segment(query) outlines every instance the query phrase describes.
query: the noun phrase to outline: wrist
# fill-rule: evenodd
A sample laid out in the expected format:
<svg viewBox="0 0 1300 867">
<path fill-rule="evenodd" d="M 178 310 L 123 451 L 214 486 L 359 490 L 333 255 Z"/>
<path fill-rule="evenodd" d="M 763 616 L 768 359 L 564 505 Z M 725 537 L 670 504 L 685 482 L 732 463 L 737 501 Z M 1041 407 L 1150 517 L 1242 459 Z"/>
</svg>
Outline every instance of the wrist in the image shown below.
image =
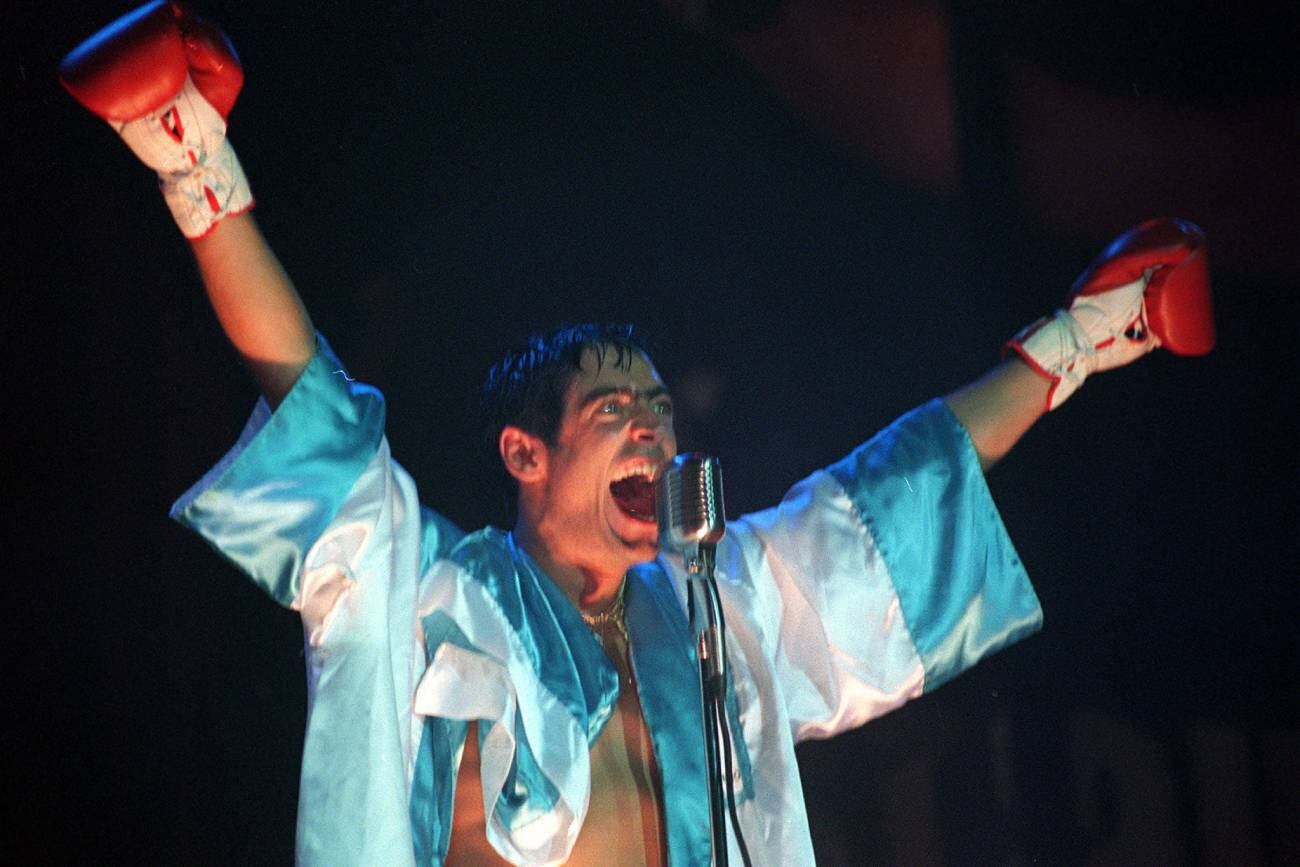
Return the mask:
<svg viewBox="0 0 1300 867">
<path fill-rule="evenodd" d="M 209 234 L 218 222 L 228 216 L 244 213 L 253 207 L 254 202 L 248 182 L 233 148 L 224 138 L 214 152 L 204 154 L 201 161 L 185 171 L 166 174 L 159 172 L 160 186 L 164 199 L 183 234 L 191 240 L 199 239 Z"/>
</svg>

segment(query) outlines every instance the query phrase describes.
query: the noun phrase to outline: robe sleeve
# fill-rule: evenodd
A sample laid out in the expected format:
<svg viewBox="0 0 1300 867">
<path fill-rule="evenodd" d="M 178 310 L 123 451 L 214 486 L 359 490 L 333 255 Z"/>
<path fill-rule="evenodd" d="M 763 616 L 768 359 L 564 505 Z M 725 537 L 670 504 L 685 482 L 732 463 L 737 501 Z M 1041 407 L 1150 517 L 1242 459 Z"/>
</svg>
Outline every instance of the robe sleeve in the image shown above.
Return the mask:
<svg viewBox="0 0 1300 867">
<path fill-rule="evenodd" d="M 936 399 L 907 414 L 839 462 L 797 484 L 777 507 L 730 523 L 718 565 L 734 589 L 730 596 L 754 626 L 753 638 L 772 664 L 795 739 L 827 737 L 861 724 L 945 682 L 980 659 L 1036 631 L 1042 622 L 1039 603 L 993 502 L 967 432 L 943 402 Z"/>
<path fill-rule="evenodd" d="M 301 574 L 306 553 L 336 515 L 359 476 L 376 453 L 384 433 L 385 403 L 380 391 L 351 379 L 323 337 L 318 337 L 317 351 L 274 413 L 264 399 L 259 399 L 237 442 L 208 473 L 178 499 L 171 509 L 171 518 L 194 531 L 281 605 L 296 608 L 301 600 Z"/>
<path fill-rule="evenodd" d="M 296 858 L 300 864 L 410 864 L 414 855 L 407 800 L 421 721 L 413 709 L 414 690 L 425 664 L 417 613 L 421 579 L 427 567 L 457 542 L 462 534 L 446 519 L 419 505 L 413 480 L 391 459 L 384 433 L 384 400 L 377 390 L 352 380 L 321 337 L 317 353 L 274 413 L 260 400 L 235 447 L 173 506 L 172 517 L 200 535 L 278 602 L 301 613 L 306 636 L 309 707 L 302 759 Z"/>
</svg>

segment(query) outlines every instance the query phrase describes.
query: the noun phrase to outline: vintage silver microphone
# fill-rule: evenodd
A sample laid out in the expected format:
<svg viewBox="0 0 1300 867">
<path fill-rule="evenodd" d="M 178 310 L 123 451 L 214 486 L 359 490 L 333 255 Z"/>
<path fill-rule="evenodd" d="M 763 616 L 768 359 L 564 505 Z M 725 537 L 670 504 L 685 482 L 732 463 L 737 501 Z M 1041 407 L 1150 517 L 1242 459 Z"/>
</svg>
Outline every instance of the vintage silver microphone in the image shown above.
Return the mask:
<svg viewBox="0 0 1300 867">
<path fill-rule="evenodd" d="M 693 575 L 707 570 L 712 579 L 713 553 L 726 532 L 720 463 L 717 458 L 695 452 L 678 455 L 660 476 L 656 499 L 656 509 L 660 534 L 660 547 L 680 551 L 684 556 L 688 572 Z"/>
</svg>

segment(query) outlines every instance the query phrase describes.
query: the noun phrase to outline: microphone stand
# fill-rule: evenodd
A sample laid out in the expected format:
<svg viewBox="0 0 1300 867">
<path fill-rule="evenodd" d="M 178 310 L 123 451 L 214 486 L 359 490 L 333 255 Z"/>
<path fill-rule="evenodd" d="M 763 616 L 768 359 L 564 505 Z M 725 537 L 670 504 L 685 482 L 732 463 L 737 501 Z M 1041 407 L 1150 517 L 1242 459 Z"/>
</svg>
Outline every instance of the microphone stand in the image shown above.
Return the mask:
<svg viewBox="0 0 1300 867">
<path fill-rule="evenodd" d="M 725 533 L 721 470 L 717 460 L 700 453 L 679 454 L 661 476 L 656 499 L 656 512 L 660 529 L 660 544 L 679 549 L 683 555 L 687 576 L 689 626 L 696 644 L 710 808 L 712 864 L 724 867 L 729 863 L 727 816 L 729 811 L 742 861 L 749 867 L 750 861 L 732 792 L 732 756 L 726 709 L 726 656 L 724 638 L 725 621 L 714 573 L 716 546 Z"/>
<path fill-rule="evenodd" d="M 690 627 L 695 638 L 700 680 L 712 837 L 713 863 L 719 867 L 728 867 L 724 780 L 719 736 L 726 719 L 725 697 L 726 679 L 721 608 L 714 574 L 715 550 L 713 545 L 698 544 L 684 552 L 688 580 Z"/>
</svg>

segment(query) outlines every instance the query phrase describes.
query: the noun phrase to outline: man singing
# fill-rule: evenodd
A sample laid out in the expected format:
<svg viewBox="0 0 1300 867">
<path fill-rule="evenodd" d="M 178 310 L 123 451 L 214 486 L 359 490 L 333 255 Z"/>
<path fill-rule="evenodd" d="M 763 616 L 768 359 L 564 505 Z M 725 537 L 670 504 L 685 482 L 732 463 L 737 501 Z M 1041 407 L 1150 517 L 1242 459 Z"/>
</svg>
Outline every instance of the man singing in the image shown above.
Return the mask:
<svg viewBox="0 0 1300 867">
<path fill-rule="evenodd" d="M 420 503 L 413 480 L 388 454 L 383 396 L 346 374 L 249 215 L 253 197 L 224 129 L 244 76 L 225 36 L 175 5 L 158 1 L 125 16 L 69 54 L 61 72 L 70 92 L 109 123 L 159 177 L 165 199 L 190 243 L 215 314 L 264 395 L 234 448 L 173 507 L 174 518 L 198 532 L 277 601 L 301 613 L 306 636 L 310 703 L 303 755 L 297 857 L 309 864 L 707 864 L 711 845 L 700 697 L 680 557 L 659 552 L 654 482 L 677 452 L 672 398 L 638 332 L 627 326 L 579 325 L 541 335 L 492 368 L 485 390 L 490 439 L 518 507 L 513 529 L 465 533 Z M 1161 345 L 1186 355 L 1208 351 L 1213 340 L 1202 237 L 1190 223 L 1154 220 L 1120 237 L 1077 283 L 1070 307 L 1027 327 L 1010 342 L 1010 358 L 974 383 L 913 410 L 840 461 L 796 484 L 777 507 L 731 521 L 717 552 L 717 581 L 726 617 L 728 733 L 737 828 L 727 830 L 730 861 L 770 865 L 811 864 L 814 860 L 794 750 L 799 739 L 835 735 L 899 706 L 1039 628 L 1039 605 L 982 477 L 1044 412 L 1059 406 L 1091 373 L 1127 363 Z"/>
</svg>

